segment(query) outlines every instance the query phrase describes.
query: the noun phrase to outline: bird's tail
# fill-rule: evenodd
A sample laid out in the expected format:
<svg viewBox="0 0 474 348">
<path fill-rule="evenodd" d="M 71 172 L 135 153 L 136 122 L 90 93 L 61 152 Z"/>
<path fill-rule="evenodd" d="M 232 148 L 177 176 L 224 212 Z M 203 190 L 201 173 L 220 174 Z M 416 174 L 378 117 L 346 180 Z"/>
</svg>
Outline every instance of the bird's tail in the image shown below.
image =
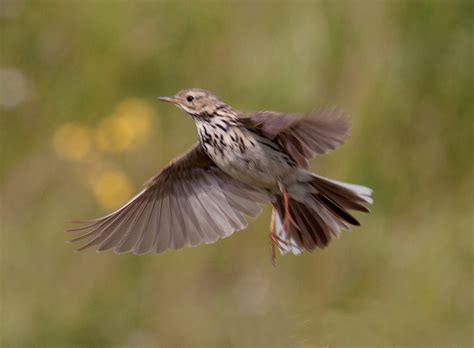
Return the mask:
<svg viewBox="0 0 474 348">
<path fill-rule="evenodd" d="M 282 254 L 288 253 L 299 254 L 303 251 L 312 252 L 316 247 L 323 248 L 328 245 L 332 237 L 339 237 L 341 230 L 349 230 L 350 225 L 358 226 L 359 222 L 348 211 L 355 210 L 365 212 L 369 212 L 367 205 L 372 204 L 371 189 L 363 186 L 336 181 L 306 172 L 308 174 L 306 179 L 288 190 L 289 197 L 288 201 L 289 219 L 285 215 L 285 204 L 283 196 L 277 196 L 274 204 L 276 242 Z"/>
</svg>

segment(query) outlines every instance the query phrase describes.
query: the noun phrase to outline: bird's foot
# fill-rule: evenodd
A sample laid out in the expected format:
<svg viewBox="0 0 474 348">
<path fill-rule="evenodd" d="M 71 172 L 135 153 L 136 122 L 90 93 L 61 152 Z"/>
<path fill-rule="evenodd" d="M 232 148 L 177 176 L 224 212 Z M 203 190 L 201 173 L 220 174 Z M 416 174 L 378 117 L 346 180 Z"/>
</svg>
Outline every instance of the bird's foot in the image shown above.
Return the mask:
<svg viewBox="0 0 474 348">
<path fill-rule="evenodd" d="M 277 246 L 281 249 L 281 245 L 285 246 L 287 248 L 291 246 L 291 243 L 282 239 L 276 234 L 272 232 L 271 231 L 269 235 L 270 243 L 270 253 L 271 261 L 273 266 L 276 266 L 275 259 L 276 261 L 276 252 L 275 250 Z"/>
<path fill-rule="evenodd" d="M 270 256 L 271 262 L 274 267 L 276 266 L 276 253 L 275 249 L 276 245 L 276 241 L 274 238 L 275 235 L 274 234 L 270 234 L 269 237 L 270 241 L 269 245 L 270 249 Z"/>
<path fill-rule="evenodd" d="M 289 207 L 289 197 L 287 189 L 281 184 L 278 185 L 283 195 L 283 200 L 284 206 L 282 226 L 284 232 L 286 237 L 286 241 L 277 235 L 275 229 L 275 225 L 277 210 L 275 206 L 272 212 L 269 235 L 269 242 L 271 262 L 275 267 L 276 254 L 275 249 L 277 245 L 281 249 L 289 249 L 295 246 L 291 242 L 290 234 L 291 228 L 299 229 L 297 225 L 291 216 L 291 213 Z"/>
</svg>

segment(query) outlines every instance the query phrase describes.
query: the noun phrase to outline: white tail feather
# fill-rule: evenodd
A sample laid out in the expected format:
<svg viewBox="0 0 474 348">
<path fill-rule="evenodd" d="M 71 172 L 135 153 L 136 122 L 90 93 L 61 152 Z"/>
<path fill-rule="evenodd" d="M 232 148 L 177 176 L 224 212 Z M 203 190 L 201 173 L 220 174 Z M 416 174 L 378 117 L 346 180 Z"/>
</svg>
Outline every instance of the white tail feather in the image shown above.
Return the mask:
<svg viewBox="0 0 474 348">
<path fill-rule="evenodd" d="M 367 187 L 360 185 L 343 182 L 331 179 L 314 174 L 311 174 L 314 176 L 322 180 L 324 180 L 338 185 L 346 188 L 354 192 L 358 195 L 365 201 L 369 204 L 373 204 L 373 199 L 370 197 L 373 192 L 373 190 Z"/>
</svg>

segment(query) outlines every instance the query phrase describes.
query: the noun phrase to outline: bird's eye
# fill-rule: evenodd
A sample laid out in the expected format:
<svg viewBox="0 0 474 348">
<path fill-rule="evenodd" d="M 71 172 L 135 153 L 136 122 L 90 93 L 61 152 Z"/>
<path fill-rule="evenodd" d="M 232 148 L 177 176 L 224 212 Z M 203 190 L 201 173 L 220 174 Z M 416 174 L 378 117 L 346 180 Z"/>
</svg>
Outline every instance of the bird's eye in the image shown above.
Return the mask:
<svg viewBox="0 0 474 348">
<path fill-rule="evenodd" d="M 186 99 L 188 102 L 192 102 L 194 99 L 195 98 L 191 95 L 188 95 L 186 98 Z"/>
</svg>

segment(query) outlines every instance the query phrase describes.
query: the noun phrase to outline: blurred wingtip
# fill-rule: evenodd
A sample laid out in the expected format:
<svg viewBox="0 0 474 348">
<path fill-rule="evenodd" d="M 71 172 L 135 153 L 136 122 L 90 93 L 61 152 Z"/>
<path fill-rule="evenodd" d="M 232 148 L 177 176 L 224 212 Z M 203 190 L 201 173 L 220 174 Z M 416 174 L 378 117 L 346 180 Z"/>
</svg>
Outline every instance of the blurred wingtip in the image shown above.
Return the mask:
<svg viewBox="0 0 474 348">
<path fill-rule="evenodd" d="M 76 253 L 80 252 L 88 248 L 90 245 L 87 244 L 75 250 Z"/>
</svg>

